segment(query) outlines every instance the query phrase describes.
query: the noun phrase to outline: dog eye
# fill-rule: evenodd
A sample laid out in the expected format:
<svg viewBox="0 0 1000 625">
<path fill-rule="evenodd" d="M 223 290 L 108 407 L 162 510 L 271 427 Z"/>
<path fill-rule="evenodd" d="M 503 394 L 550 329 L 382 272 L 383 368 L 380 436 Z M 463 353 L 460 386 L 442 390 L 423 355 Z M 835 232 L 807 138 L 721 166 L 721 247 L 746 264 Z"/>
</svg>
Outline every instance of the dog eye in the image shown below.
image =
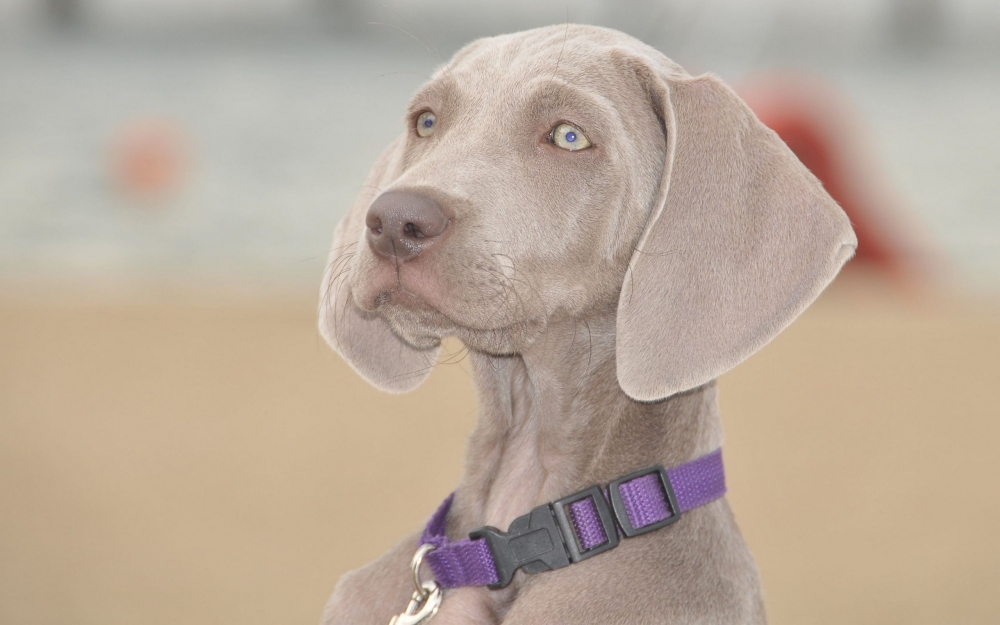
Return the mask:
<svg viewBox="0 0 1000 625">
<path fill-rule="evenodd" d="M 425 111 L 418 116 L 416 122 L 416 131 L 419 137 L 427 137 L 433 134 L 436 121 L 436 117 L 431 111 Z"/>
<path fill-rule="evenodd" d="M 587 148 L 592 145 L 588 138 L 576 127 L 568 123 L 562 123 L 550 130 L 549 141 L 558 147 L 571 151 L 575 151 Z"/>
</svg>

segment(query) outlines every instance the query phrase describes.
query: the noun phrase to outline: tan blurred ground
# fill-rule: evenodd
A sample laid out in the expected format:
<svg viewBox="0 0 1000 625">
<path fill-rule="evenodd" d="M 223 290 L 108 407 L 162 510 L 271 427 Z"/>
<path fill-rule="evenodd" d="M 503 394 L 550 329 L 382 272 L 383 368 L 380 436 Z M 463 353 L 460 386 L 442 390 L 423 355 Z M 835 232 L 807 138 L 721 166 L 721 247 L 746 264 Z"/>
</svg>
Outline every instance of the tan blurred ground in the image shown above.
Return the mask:
<svg viewBox="0 0 1000 625">
<path fill-rule="evenodd" d="M 423 521 L 459 478 L 464 440 L 474 422 L 474 398 L 463 366 L 441 367 L 416 394 L 391 398 L 368 388 L 316 338 L 312 301 L 171 296 L 70 304 L 11 297 L 0 301 L 0 624 L 313 624 L 339 574 L 372 558 Z M 1000 623 L 1000 397 L 1000 316 L 996 307 L 904 302 L 844 287 L 818 304 L 775 342 L 721 381 L 731 501 L 762 571 L 773 624 Z"/>
</svg>

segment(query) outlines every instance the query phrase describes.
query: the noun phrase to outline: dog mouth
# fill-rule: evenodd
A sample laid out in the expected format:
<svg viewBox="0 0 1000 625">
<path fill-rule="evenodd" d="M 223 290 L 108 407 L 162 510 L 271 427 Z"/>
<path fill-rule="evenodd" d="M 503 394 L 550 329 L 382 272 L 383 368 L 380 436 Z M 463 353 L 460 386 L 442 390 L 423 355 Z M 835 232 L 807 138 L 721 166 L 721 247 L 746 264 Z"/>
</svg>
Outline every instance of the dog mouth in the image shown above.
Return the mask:
<svg viewBox="0 0 1000 625">
<path fill-rule="evenodd" d="M 388 322 L 394 333 L 407 343 L 418 349 L 428 349 L 436 346 L 446 337 L 453 336 L 459 339 L 469 348 L 496 356 L 504 356 L 516 353 L 526 346 L 531 344 L 547 325 L 545 317 L 506 318 L 466 320 L 454 311 L 444 310 L 426 297 L 412 291 L 399 283 L 392 287 L 383 289 L 373 296 L 369 296 L 364 304 L 357 299 L 359 293 L 355 292 L 352 304 L 366 314 L 380 316 Z"/>
<path fill-rule="evenodd" d="M 397 287 L 380 292 L 375 298 L 375 306 L 367 311 L 384 316 L 405 317 L 417 320 L 424 330 L 448 333 L 490 333 L 495 334 L 518 333 L 542 323 L 540 319 L 527 318 L 523 319 L 505 320 L 495 324 L 481 323 L 459 319 L 435 306 L 426 299 L 402 287 Z"/>
<path fill-rule="evenodd" d="M 431 348 L 450 335 L 457 337 L 470 348 L 497 355 L 510 354 L 531 343 L 547 324 L 544 314 L 532 314 L 533 309 L 545 309 L 530 297 L 535 292 L 525 287 L 526 293 L 516 292 L 514 287 L 528 284 L 525 280 L 511 281 L 504 287 L 496 278 L 497 272 L 488 270 L 485 262 L 463 262 L 464 271 L 443 272 L 431 258 L 418 257 L 412 261 L 398 264 L 377 258 L 366 258 L 354 267 L 348 277 L 353 305 L 366 315 L 376 315 L 386 319 L 395 334 L 415 348 Z"/>
</svg>

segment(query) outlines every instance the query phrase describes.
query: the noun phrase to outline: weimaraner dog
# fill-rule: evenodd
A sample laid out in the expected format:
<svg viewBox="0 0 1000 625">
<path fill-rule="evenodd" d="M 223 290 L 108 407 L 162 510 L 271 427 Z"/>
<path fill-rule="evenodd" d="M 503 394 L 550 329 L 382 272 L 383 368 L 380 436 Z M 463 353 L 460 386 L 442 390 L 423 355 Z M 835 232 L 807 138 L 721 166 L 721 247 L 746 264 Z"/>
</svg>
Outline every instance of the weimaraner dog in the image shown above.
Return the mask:
<svg viewBox="0 0 1000 625">
<path fill-rule="evenodd" d="M 445 529 L 429 546 L 486 544 L 500 583 L 439 588 L 426 561 L 421 571 L 423 590 L 415 591 L 411 565 L 422 539 L 418 530 L 379 559 L 342 577 L 324 611 L 323 624 L 384 625 L 412 604 L 400 624 L 763 623 L 766 619 L 757 569 L 721 490 L 686 512 L 679 491 L 659 503 L 677 523 L 630 537 L 618 503 L 596 496 L 585 501 L 600 519 L 601 540 L 615 547 L 565 566 L 571 544 L 581 554 L 585 542 L 574 510 L 572 531 L 553 529 L 561 505 L 544 506 L 595 485 L 613 500 L 615 479 L 651 466 L 674 467 L 717 453 L 723 438 L 714 380 L 768 343 L 814 300 L 856 250 L 856 238 L 844 213 L 776 135 L 762 125 L 735 93 L 712 75 L 693 77 L 657 51 L 620 32 L 588 26 L 561 25 L 475 41 L 461 50 L 412 97 L 401 133 L 376 161 L 360 197 L 337 227 L 321 295 L 320 329 L 326 339 L 366 381 L 387 392 L 406 393 L 424 381 L 436 359 L 442 338 L 455 335 L 468 347 L 480 408 L 478 423 L 469 443 L 464 477 L 440 521 Z M 429 622 L 421 618 L 433 598 L 438 609 Z M 660 473 L 651 473 L 660 493 L 667 493 Z"/>
</svg>

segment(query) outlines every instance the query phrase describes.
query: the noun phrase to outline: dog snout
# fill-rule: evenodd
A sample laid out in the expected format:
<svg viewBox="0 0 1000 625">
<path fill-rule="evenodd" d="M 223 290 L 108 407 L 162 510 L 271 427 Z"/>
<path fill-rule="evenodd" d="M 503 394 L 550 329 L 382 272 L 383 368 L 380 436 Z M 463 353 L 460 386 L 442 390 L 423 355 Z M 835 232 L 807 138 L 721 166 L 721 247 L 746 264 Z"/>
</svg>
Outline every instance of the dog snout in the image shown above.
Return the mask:
<svg viewBox="0 0 1000 625">
<path fill-rule="evenodd" d="M 366 216 L 367 236 L 368 243 L 377 254 L 400 261 L 405 261 L 416 257 L 436 241 L 445 231 L 450 221 L 448 216 L 437 202 L 426 196 L 412 191 L 394 191 L 381 194 L 370 206 Z"/>
</svg>

